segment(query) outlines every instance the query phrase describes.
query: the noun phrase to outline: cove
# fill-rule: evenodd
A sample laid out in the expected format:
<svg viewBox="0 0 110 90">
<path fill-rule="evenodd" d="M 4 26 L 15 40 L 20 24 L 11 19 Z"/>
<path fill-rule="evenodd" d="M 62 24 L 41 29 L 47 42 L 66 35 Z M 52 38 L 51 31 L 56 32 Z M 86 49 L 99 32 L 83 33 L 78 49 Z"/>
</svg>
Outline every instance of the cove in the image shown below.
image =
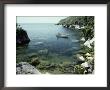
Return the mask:
<svg viewBox="0 0 110 90">
<path fill-rule="evenodd" d="M 74 63 L 73 56 L 75 54 L 80 50 L 80 44 L 79 40 L 80 40 L 79 32 L 76 30 L 72 30 L 65 28 L 60 25 L 55 25 L 55 23 L 19 23 L 24 30 L 26 30 L 27 33 L 30 39 L 30 43 L 28 45 L 24 46 L 17 47 L 16 56 L 17 54 L 16 58 L 17 56 L 17 62 L 24 61 L 28 61 L 28 57 L 26 56 L 28 56 L 32 55 L 37 54 L 39 58 L 43 61 L 47 61 L 51 63 L 60 63 L 67 62 Z M 68 38 L 59 38 L 55 36 L 59 33 L 64 33 L 69 34 Z"/>
</svg>

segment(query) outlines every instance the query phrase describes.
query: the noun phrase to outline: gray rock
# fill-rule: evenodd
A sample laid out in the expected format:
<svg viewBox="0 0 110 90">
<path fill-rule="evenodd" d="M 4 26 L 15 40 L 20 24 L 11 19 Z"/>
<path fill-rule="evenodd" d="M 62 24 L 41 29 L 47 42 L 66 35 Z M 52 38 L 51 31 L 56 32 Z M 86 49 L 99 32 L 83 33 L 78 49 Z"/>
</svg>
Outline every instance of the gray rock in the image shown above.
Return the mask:
<svg viewBox="0 0 110 90">
<path fill-rule="evenodd" d="M 85 59 L 82 55 L 78 54 L 76 56 L 78 60 L 83 61 L 85 61 Z"/>
<path fill-rule="evenodd" d="M 26 62 L 21 62 L 17 64 L 16 65 L 16 74 L 41 74 L 35 67 Z"/>
</svg>

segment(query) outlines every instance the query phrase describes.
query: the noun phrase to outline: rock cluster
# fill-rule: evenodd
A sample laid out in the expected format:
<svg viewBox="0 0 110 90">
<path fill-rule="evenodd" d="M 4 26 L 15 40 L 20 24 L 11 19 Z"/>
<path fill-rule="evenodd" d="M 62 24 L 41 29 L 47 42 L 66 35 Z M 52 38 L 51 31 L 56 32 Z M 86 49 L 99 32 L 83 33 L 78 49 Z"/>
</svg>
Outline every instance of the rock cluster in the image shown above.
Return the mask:
<svg viewBox="0 0 110 90">
<path fill-rule="evenodd" d="M 71 16 L 69 17 L 68 17 L 64 19 L 60 20 L 60 23 L 59 21 L 58 25 L 62 25 L 62 26 L 70 29 L 71 30 L 78 30 L 76 31 L 80 32 L 80 37 L 81 37 L 80 41 L 81 45 L 81 49 L 79 53 L 75 55 L 75 59 L 77 60 L 77 64 L 74 68 L 75 73 L 78 74 L 93 73 L 94 69 L 94 41 L 95 43 L 94 34 L 94 17 L 92 16 L 81 16 L 83 17 L 79 16 Z"/>
</svg>

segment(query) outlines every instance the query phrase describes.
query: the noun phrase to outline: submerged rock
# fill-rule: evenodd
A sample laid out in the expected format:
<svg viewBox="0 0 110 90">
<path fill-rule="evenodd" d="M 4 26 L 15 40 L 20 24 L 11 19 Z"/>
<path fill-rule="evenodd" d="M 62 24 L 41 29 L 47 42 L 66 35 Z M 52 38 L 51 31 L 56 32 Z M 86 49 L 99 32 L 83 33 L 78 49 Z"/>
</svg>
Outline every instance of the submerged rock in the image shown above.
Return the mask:
<svg viewBox="0 0 110 90">
<path fill-rule="evenodd" d="M 78 40 L 72 40 L 71 42 L 75 43 L 80 41 Z"/>
<path fill-rule="evenodd" d="M 30 58 L 37 57 L 37 53 L 32 53 L 28 54 L 28 57 Z"/>
<path fill-rule="evenodd" d="M 35 45 L 43 45 L 45 43 L 41 42 L 36 42 Z"/>
<path fill-rule="evenodd" d="M 38 54 L 43 55 L 48 55 L 49 52 L 48 49 L 43 49 L 45 50 L 40 50 L 39 49 Z"/>
<path fill-rule="evenodd" d="M 21 62 L 17 64 L 16 65 L 16 74 L 41 74 L 35 67 L 26 62 Z"/>
<path fill-rule="evenodd" d="M 41 64 L 40 63 L 39 58 L 37 56 L 36 58 L 32 58 L 32 59 L 30 64 L 34 66 Z"/>
</svg>

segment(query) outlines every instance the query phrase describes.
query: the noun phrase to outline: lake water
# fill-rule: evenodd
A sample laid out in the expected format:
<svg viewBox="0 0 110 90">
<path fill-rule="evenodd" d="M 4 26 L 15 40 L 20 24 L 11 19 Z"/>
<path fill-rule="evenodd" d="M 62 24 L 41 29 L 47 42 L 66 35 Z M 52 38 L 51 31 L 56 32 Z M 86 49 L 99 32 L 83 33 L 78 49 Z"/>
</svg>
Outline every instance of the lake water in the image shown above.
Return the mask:
<svg viewBox="0 0 110 90">
<path fill-rule="evenodd" d="M 26 30 L 29 37 L 31 41 L 30 42 L 27 47 L 23 48 L 17 48 L 17 56 L 21 56 L 22 57 L 24 55 L 28 55 L 30 54 L 39 52 L 41 50 L 48 50 L 48 56 L 51 56 L 51 59 L 48 60 L 51 62 L 58 62 L 69 61 L 73 62 L 73 58 L 72 56 L 80 49 L 80 45 L 79 40 L 80 40 L 79 33 L 76 31 L 75 30 L 73 31 L 63 27 L 60 25 L 56 25 L 53 23 L 49 24 L 51 23 L 24 23 L 26 24 L 22 23 L 24 24 L 20 24 L 23 29 Z M 67 38 L 58 38 L 55 36 L 59 33 L 62 33 L 69 34 L 69 37 Z"/>
</svg>

